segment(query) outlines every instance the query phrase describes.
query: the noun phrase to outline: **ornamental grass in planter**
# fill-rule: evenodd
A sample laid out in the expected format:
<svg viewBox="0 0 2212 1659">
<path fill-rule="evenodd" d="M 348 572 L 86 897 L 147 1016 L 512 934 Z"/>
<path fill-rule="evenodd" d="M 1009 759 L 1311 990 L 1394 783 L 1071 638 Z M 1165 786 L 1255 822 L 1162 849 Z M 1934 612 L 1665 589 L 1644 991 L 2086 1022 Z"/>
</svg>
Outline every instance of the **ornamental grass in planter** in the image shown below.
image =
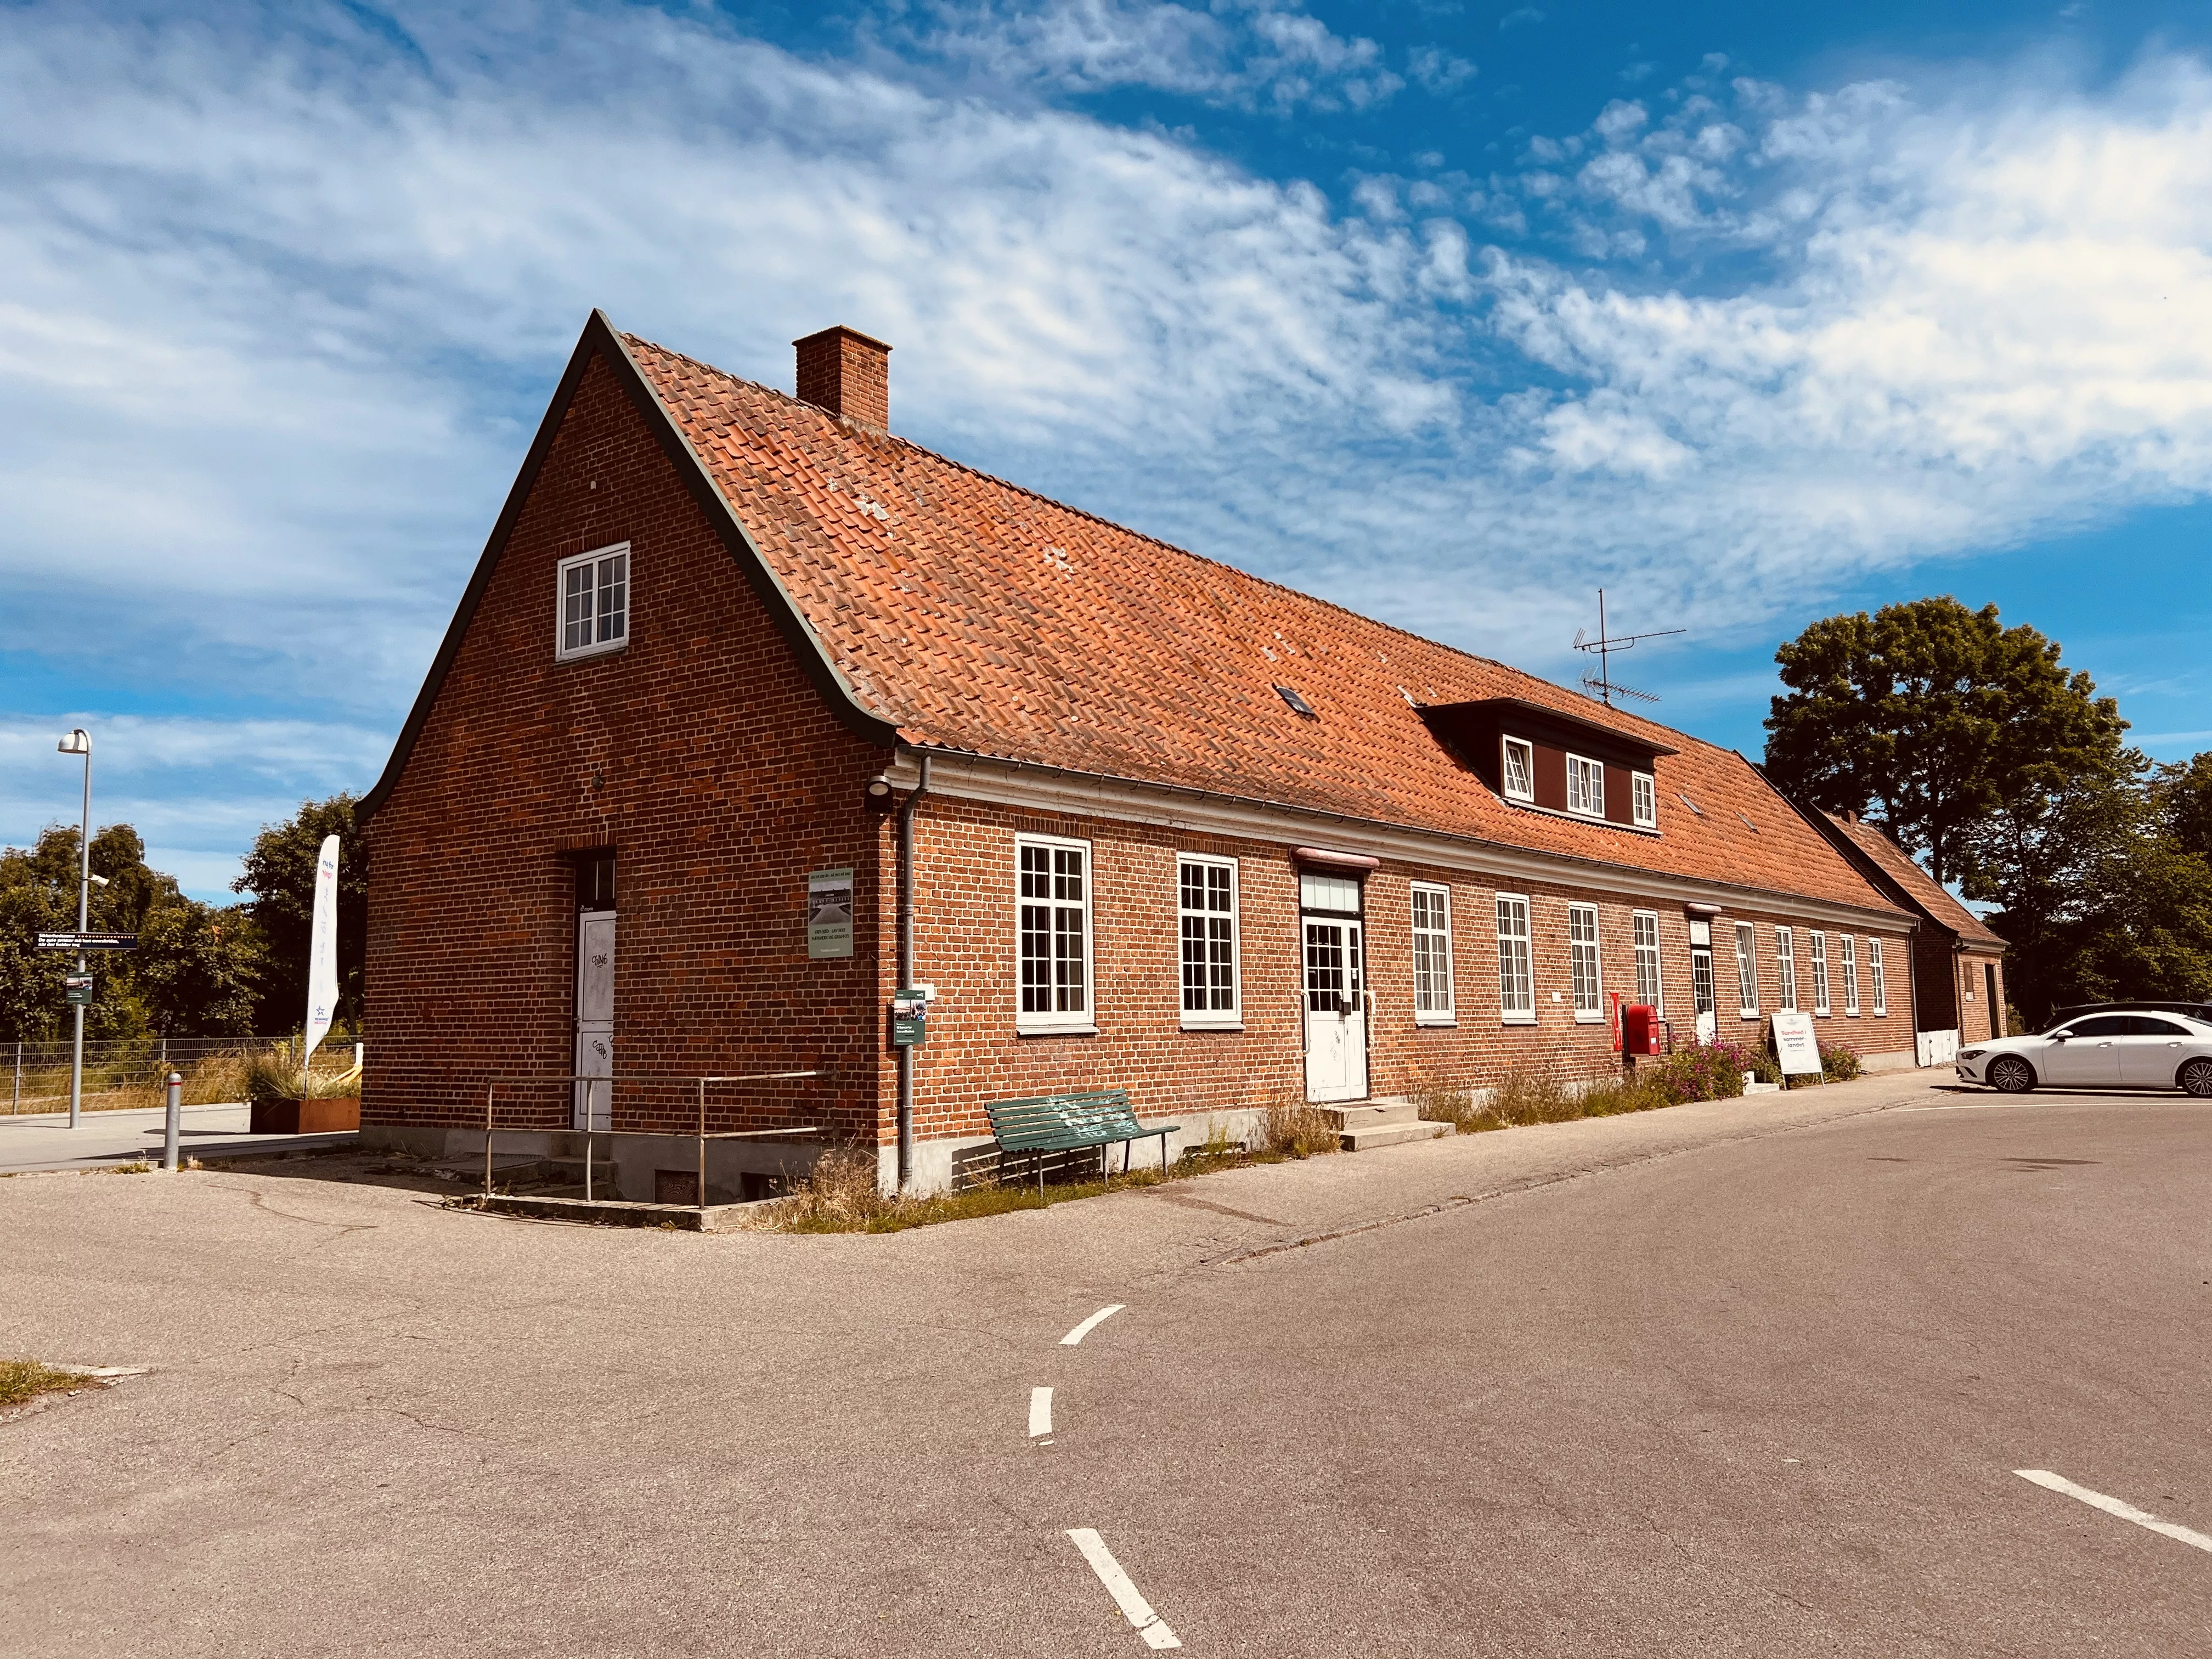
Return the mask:
<svg viewBox="0 0 2212 1659">
<path fill-rule="evenodd" d="M 357 1069 L 341 1074 L 315 1074 L 294 1065 L 286 1055 L 273 1053 L 253 1056 L 246 1064 L 243 1085 L 250 1109 L 249 1132 L 258 1133 L 328 1133 L 357 1130 L 360 1123 L 360 1077 Z"/>
</svg>

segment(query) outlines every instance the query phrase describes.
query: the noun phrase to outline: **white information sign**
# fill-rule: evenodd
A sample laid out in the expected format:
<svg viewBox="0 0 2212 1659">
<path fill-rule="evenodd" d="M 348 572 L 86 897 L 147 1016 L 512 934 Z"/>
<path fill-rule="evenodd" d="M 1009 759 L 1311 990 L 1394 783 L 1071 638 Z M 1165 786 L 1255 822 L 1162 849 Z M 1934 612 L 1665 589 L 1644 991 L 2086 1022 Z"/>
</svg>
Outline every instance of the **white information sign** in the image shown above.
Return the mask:
<svg viewBox="0 0 2212 1659">
<path fill-rule="evenodd" d="M 337 992 L 335 947 L 337 870 L 341 837 L 332 834 L 325 838 L 319 852 L 313 915 L 303 1060 L 312 1055 L 332 1024 Z"/>
<path fill-rule="evenodd" d="M 1821 1076 L 1823 1072 L 1813 1016 L 1802 1012 L 1777 1012 L 1772 1017 L 1773 1035 L 1781 1072 L 1786 1076 L 1797 1075 Z"/>
</svg>

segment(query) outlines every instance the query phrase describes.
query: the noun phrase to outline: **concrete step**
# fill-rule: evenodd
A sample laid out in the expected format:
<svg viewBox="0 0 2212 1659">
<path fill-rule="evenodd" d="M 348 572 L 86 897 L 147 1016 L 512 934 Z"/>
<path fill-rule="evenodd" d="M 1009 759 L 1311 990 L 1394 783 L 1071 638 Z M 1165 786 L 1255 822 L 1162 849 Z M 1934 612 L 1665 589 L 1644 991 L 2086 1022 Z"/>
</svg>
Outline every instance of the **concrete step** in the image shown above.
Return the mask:
<svg viewBox="0 0 2212 1659">
<path fill-rule="evenodd" d="M 1343 1149 L 1348 1152 L 1356 1152 L 1411 1141 L 1428 1139 L 1452 1133 L 1451 1124 L 1419 1121 L 1397 1121 L 1375 1127 L 1348 1128 L 1342 1135 Z"/>
<path fill-rule="evenodd" d="M 1384 1097 L 1361 1102 L 1323 1105 L 1317 1108 L 1341 1130 L 1349 1131 L 1419 1121 L 1417 1103 L 1405 1097 Z"/>
</svg>

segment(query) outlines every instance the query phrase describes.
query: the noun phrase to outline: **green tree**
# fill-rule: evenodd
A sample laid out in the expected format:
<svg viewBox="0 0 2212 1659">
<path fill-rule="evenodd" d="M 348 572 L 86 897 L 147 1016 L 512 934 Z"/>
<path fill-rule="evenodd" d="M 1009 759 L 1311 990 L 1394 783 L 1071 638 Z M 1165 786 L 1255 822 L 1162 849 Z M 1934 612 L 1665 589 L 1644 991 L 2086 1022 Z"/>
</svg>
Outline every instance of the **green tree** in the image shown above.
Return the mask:
<svg viewBox="0 0 2212 1659">
<path fill-rule="evenodd" d="M 2188 761 L 2159 766 L 2152 779 L 2152 794 L 2163 829 L 2182 851 L 2212 860 L 2212 750 L 2197 754 Z"/>
<path fill-rule="evenodd" d="M 2059 646 L 2029 626 L 2002 627 L 1995 605 L 1973 611 L 1948 595 L 1816 621 L 1776 653 L 1786 693 L 1772 700 L 1765 770 L 1782 790 L 1826 811 L 1870 813 L 1947 884 L 1971 876 L 1975 830 L 2012 803 L 2062 792 L 2069 779 L 2112 775 L 2125 727 L 2112 698 L 2099 698 L 2089 676 L 2062 668 Z"/>
<path fill-rule="evenodd" d="M 252 895 L 243 908 L 258 927 L 265 945 L 258 1015 L 263 1031 L 289 1030 L 301 1024 L 305 1001 L 317 866 L 321 842 L 330 834 L 340 836 L 337 951 L 339 991 L 337 1019 L 341 1027 L 359 1030 L 368 890 L 366 849 L 354 821 L 355 796 L 342 793 L 321 802 L 304 802 L 293 819 L 263 829 L 244 861 L 244 872 L 233 890 Z"/>
<path fill-rule="evenodd" d="M 259 932 L 241 906 L 219 909 L 192 900 L 155 909 L 143 922 L 130 966 L 131 986 L 152 1029 L 163 1036 L 252 1036 L 264 969 L 264 950 Z"/>
</svg>

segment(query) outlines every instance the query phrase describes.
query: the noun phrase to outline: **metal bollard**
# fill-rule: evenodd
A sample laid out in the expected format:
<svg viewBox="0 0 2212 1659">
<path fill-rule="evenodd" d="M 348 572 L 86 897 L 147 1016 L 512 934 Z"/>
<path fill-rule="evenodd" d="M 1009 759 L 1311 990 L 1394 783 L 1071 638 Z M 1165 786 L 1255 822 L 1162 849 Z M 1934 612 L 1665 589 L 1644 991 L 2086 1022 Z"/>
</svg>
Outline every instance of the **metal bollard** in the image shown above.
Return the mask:
<svg viewBox="0 0 2212 1659">
<path fill-rule="evenodd" d="M 179 1167 L 181 1100 L 183 1079 L 178 1072 L 171 1070 L 166 1081 L 164 1170 L 173 1173 Z"/>
</svg>

